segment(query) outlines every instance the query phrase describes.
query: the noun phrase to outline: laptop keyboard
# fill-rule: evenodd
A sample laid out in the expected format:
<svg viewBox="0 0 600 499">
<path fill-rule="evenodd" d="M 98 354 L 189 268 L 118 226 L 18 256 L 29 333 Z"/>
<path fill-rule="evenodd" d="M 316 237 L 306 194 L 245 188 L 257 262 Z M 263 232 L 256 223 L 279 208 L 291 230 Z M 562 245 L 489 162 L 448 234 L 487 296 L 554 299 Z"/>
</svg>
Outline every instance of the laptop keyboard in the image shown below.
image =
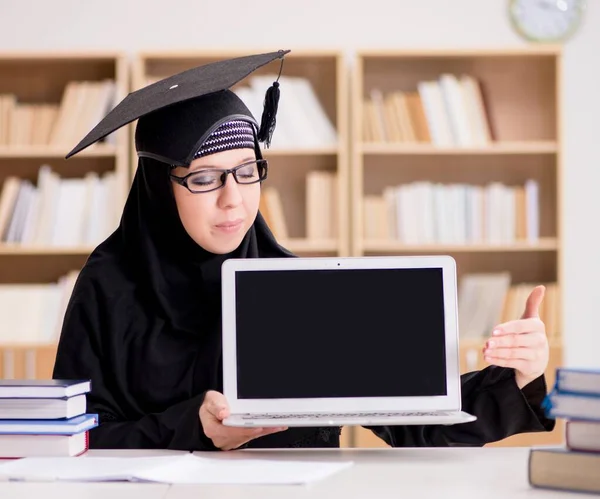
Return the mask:
<svg viewBox="0 0 600 499">
<path fill-rule="evenodd" d="M 446 412 L 438 411 L 436 412 L 398 412 L 368 413 L 361 412 L 353 413 L 326 413 L 312 414 L 308 413 L 292 414 L 248 414 L 242 415 L 242 419 L 324 419 L 347 418 L 371 418 L 375 417 L 379 418 L 398 417 L 410 417 L 433 416 L 449 416 L 450 414 Z"/>
</svg>

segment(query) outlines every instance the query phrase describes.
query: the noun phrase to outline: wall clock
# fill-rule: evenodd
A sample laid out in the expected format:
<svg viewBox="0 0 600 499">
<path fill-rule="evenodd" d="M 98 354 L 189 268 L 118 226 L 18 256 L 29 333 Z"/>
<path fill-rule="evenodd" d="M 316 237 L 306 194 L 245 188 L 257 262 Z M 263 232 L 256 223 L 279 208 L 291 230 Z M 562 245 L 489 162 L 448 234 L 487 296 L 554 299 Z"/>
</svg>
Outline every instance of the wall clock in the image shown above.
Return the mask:
<svg viewBox="0 0 600 499">
<path fill-rule="evenodd" d="M 572 36 L 580 26 L 585 10 L 585 0 L 509 0 L 509 16 L 514 27 L 521 36 L 530 41 L 541 42 L 563 42 Z"/>
</svg>

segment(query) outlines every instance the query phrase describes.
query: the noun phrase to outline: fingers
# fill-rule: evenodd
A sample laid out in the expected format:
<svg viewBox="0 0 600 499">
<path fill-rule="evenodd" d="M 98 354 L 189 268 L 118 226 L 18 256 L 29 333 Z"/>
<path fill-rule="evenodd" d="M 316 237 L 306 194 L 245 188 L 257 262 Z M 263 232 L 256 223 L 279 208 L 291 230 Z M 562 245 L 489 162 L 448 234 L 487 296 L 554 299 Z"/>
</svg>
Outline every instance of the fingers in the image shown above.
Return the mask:
<svg viewBox="0 0 600 499">
<path fill-rule="evenodd" d="M 525 310 L 521 318 L 523 319 L 534 318 L 539 318 L 539 309 L 544 298 L 545 292 L 545 287 L 541 285 L 535 288 L 530 294 L 526 302 Z"/>
<path fill-rule="evenodd" d="M 541 332 L 545 332 L 545 323 L 538 318 L 526 318 L 528 319 L 515 320 L 503 323 L 495 327 L 492 333 L 493 336 L 500 336 L 504 335 L 517 334 Z"/>
<path fill-rule="evenodd" d="M 523 360 L 534 360 L 537 358 L 536 351 L 530 348 L 495 348 L 493 349 L 488 349 L 484 350 L 484 358 L 486 361 L 503 360 L 512 360 L 516 359 Z"/>
<path fill-rule="evenodd" d="M 506 334 L 499 336 L 494 336 L 487 341 L 485 346 L 490 349 L 503 348 L 522 348 L 524 347 L 533 348 L 544 345 L 546 341 L 545 334 L 541 332 L 531 332 L 533 333 L 510 334 Z"/>
<path fill-rule="evenodd" d="M 204 434 L 211 439 L 216 447 L 223 450 L 229 450 L 237 448 L 253 439 L 286 430 L 287 428 L 283 427 L 265 428 L 247 428 L 231 427 L 223 425 L 222 420 L 229 416 L 229 407 L 226 399 L 224 395 L 215 391 L 208 391 L 205 395 L 204 400 L 199 411 L 199 416 Z"/>
<path fill-rule="evenodd" d="M 230 450 L 235 449 L 254 439 L 268 435 L 286 430 L 287 428 L 283 427 L 267 428 L 252 428 L 254 429 L 228 427 L 220 423 L 211 425 L 208 429 L 205 429 L 205 433 L 213 442 L 215 446 L 223 450 Z"/>
<path fill-rule="evenodd" d="M 208 413 L 218 420 L 222 420 L 229 416 L 229 407 L 226 399 L 224 395 L 218 392 L 214 391 L 208 391 L 205 396 L 203 405 Z"/>
</svg>

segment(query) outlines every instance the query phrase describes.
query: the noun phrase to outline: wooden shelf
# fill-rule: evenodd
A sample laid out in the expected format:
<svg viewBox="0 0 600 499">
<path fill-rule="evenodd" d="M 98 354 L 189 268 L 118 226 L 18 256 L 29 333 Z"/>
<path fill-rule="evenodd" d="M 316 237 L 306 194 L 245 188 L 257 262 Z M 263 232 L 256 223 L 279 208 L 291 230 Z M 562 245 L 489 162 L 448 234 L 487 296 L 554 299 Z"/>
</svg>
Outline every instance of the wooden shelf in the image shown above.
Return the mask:
<svg viewBox="0 0 600 499">
<path fill-rule="evenodd" d="M 556 283 L 562 293 L 562 178 L 561 47 L 544 45 L 502 49 L 461 49 L 371 50 L 359 51 L 353 65 L 351 102 L 352 112 L 350 188 L 352 254 L 357 256 L 429 254 L 450 254 L 456 259 L 458 286 L 463 276 L 471 274 L 509 272 L 513 284 Z M 464 233 L 465 224 L 471 220 L 452 209 L 447 217 L 441 215 L 437 203 L 431 212 L 424 205 L 431 202 L 431 187 L 474 186 L 481 202 L 480 220 L 484 234 L 489 234 L 492 227 L 488 207 L 494 182 L 521 194 L 530 179 L 538 188 L 538 241 L 524 240 L 523 210 L 513 229 L 522 238 L 518 242 L 505 244 L 404 244 L 396 237 L 404 232 L 420 234 L 415 225 L 429 223 L 428 229 L 441 227 L 450 232 Z M 480 350 L 483 339 L 460 340 L 461 371 L 487 367 Z M 507 439 L 494 445 L 552 444 L 561 441 L 560 429 L 551 434 L 525 435 Z M 550 360 L 548 375 L 563 362 L 562 324 L 559 319 L 550 338 Z M 352 428 L 348 439 L 357 447 L 385 447 L 366 429 Z M 432 202 L 442 201 L 450 208 L 464 201 L 466 209 L 471 208 L 459 189 L 449 191 L 437 189 Z M 484 112 L 491 134 L 475 134 L 476 114 L 473 103 Z M 480 86 L 481 100 L 474 92 L 472 101 L 465 101 L 469 88 Z M 426 141 L 428 136 L 439 141 L 440 147 Z M 455 147 L 453 143 L 487 144 Z M 400 142 L 417 138 L 423 142 Z M 449 133 L 434 134 L 438 128 Z M 460 106 L 466 103 L 469 107 L 466 112 Z M 440 215 L 440 219 L 431 220 L 431 215 Z M 462 74 L 473 78 L 462 81 Z M 507 221 L 503 215 L 497 224 Z"/>
<path fill-rule="evenodd" d="M 449 253 L 462 252 L 526 252 L 549 251 L 556 251 L 559 247 L 558 240 L 554 238 L 544 238 L 535 243 L 523 242 L 518 242 L 504 245 L 498 244 L 470 244 L 456 245 L 440 244 L 416 245 L 404 244 L 398 241 L 391 240 L 371 241 L 365 241 L 363 245 L 364 251 L 373 252 L 445 252 Z"/>
<path fill-rule="evenodd" d="M 127 54 L 115 52 L 34 52 L 19 51 L 10 53 L 0 52 L 0 94 L 10 94 L 15 96 L 17 105 L 48 105 L 61 106 L 69 85 L 74 82 L 99 82 L 110 80 L 114 82 L 114 99 L 116 103 L 122 100 L 130 90 Z M 65 160 L 65 156 L 90 129 L 83 129 L 63 140 L 57 145 L 8 145 L 5 140 L 0 147 L 0 185 L 10 176 L 37 186 L 41 165 L 48 165 L 60 181 L 68 179 L 82 179 L 92 171 L 100 177 L 109 172 L 116 176 L 111 186 L 116 212 L 122 209 L 127 191 L 129 171 L 129 150 L 128 127 L 124 127 L 110 136 L 109 140 L 94 144 L 69 160 Z M 0 282 L 4 284 L 51 283 L 70 272 L 81 268 L 94 248 L 87 245 L 68 246 L 30 245 L 0 243 Z M 81 206 L 70 206 L 74 210 L 81 210 Z"/>
<path fill-rule="evenodd" d="M 6 244 L 0 244 L 0 256 L 33 256 L 35 257 L 69 255 L 88 255 L 93 251 L 94 247 L 82 246 L 74 246 L 70 247 L 58 246 L 29 246 Z"/>
<path fill-rule="evenodd" d="M 0 159 L 15 159 L 58 158 L 63 159 L 69 151 L 63 148 L 58 148 L 46 146 L 40 146 L 34 145 L 32 146 L 0 146 Z M 78 157 L 97 158 L 111 158 L 116 157 L 118 151 L 116 147 L 112 145 L 99 143 L 91 146 L 69 160 L 74 162 Z"/>
<path fill-rule="evenodd" d="M 440 48 L 428 48 L 406 49 L 387 48 L 377 49 L 364 49 L 360 50 L 359 55 L 365 58 L 374 59 L 415 59 L 419 62 L 430 58 L 441 59 L 456 59 L 460 58 L 473 59 L 484 59 L 524 57 L 547 56 L 552 57 L 560 55 L 563 49 L 560 45 L 552 44 L 543 45 L 528 45 L 517 47 L 506 47 L 498 48 L 494 47 L 484 48 L 462 48 L 458 47 Z"/>
<path fill-rule="evenodd" d="M 557 143 L 553 141 L 532 141 L 530 142 L 499 142 L 483 147 L 438 147 L 429 143 L 417 144 L 387 143 L 363 143 L 357 147 L 360 153 L 373 155 L 486 155 L 515 155 L 538 154 L 553 154 L 557 153 L 558 149 Z"/>
<path fill-rule="evenodd" d="M 337 240 L 314 240 L 299 238 L 293 238 L 279 241 L 280 244 L 291 251 L 296 253 L 318 253 L 337 252 L 339 248 L 339 244 Z"/>
<path fill-rule="evenodd" d="M 335 155 L 339 153 L 340 148 L 336 147 L 328 147 L 324 148 L 300 148 L 286 149 L 282 148 L 264 149 L 263 154 L 266 158 L 276 156 L 305 156 L 328 155 Z"/>
</svg>

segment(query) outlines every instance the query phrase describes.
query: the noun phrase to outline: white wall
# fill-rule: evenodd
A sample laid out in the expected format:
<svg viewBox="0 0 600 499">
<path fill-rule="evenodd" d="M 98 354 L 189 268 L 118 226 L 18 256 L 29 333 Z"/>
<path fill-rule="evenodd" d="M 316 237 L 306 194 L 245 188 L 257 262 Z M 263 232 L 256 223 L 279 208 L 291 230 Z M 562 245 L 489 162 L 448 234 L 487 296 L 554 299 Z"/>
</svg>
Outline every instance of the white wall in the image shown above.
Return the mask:
<svg viewBox="0 0 600 499">
<path fill-rule="evenodd" d="M 97 49 L 115 49 L 131 52 L 147 49 L 216 48 L 299 48 L 322 47 L 343 49 L 350 53 L 357 48 L 380 47 L 498 47 L 517 46 L 524 43 L 512 30 L 506 14 L 507 0 L 371 0 L 364 2 L 345 0 L 224 0 L 0 0 L 0 50 Z M 565 282 L 566 364 L 600 367 L 600 254 L 599 250 L 600 186 L 600 142 L 598 120 L 600 113 L 600 76 L 598 50 L 600 46 L 600 7 L 596 0 L 589 0 L 587 19 L 580 32 L 565 48 L 564 69 L 564 132 L 565 136 L 564 217 L 565 238 L 564 257 Z"/>
</svg>

